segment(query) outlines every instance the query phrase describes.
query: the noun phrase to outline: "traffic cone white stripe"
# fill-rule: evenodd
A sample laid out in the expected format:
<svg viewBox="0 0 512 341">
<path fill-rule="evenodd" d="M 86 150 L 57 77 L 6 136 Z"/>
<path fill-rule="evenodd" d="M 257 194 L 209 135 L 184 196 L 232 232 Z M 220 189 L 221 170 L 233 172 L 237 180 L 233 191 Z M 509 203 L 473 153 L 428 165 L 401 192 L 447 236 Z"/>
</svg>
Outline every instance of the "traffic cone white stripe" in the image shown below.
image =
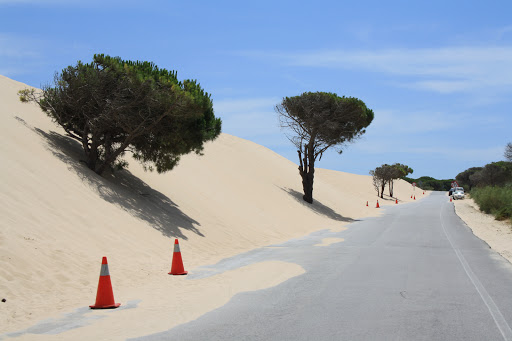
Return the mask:
<svg viewBox="0 0 512 341">
<path fill-rule="evenodd" d="M 108 264 L 102 264 L 100 274 L 100 276 L 110 276 L 108 266 Z"/>
</svg>

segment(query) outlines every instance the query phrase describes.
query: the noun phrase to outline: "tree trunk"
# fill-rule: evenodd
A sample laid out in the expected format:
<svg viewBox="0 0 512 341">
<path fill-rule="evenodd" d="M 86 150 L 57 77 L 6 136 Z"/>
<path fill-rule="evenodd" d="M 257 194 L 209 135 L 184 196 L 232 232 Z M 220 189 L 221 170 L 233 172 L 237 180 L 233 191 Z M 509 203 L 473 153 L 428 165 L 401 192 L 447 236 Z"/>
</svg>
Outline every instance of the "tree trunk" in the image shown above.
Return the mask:
<svg viewBox="0 0 512 341">
<path fill-rule="evenodd" d="M 96 169 L 92 169 L 98 174 L 101 175 L 108 167 L 112 165 L 119 155 L 121 155 L 136 135 L 132 133 L 132 135 L 127 137 L 120 147 L 116 149 L 112 149 L 111 143 L 110 141 L 110 137 L 106 135 L 104 146 L 105 150 L 105 158 L 100 164 L 96 166 Z"/>
<path fill-rule="evenodd" d="M 390 197 L 393 197 L 393 185 L 394 187 L 393 182 L 393 180 L 390 180 L 389 185 L 389 189 Z"/>
<path fill-rule="evenodd" d="M 313 203 L 313 194 L 312 196 L 313 190 L 313 181 L 309 176 L 305 178 L 303 176 L 303 182 L 302 180 L 304 194 L 303 196 L 303 200 L 311 204 Z"/>
<path fill-rule="evenodd" d="M 88 168 L 99 174 L 97 171 L 97 166 L 99 158 L 98 151 L 98 146 L 93 142 L 91 147 L 87 156 L 87 162 Z"/>
<path fill-rule="evenodd" d="M 92 140 L 89 146 L 89 134 L 90 130 L 88 125 L 85 125 L 82 136 L 81 135 L 82 141 L 81 139 L 83 149 L 86 157 L 86 163 L 88 168 L 96 172 L 96 168 L 98 160 L 98 145 L 96 140 Z"/>
<path fill-rule="evenodd" d="M 304 145 L 303 155 L 300 150 L 298 151 L 300 163 L 299 168 L 299 172 L 302 178 L 302 182 L 304 195 L 303 196 L 303 200 L 311 204 L 313 203 L 313 191 L 314 169 L 314 165 L 315 161 L 313 147 L 311 141 L 308 145 Z"/>
<path fill-rule="evenodd" d="M 98 175 L 102 175 L 102 173 L 107 169 L 105 168 L 109 165 L 107 163 L 103 162 L 96 168 L 98 169 L 95 169 L 95 171 Z"/>
<path fill-rule="evenodd" d="M 382 182 L 381 193 L 381 199 L 383 199 L 383 195 L 385 188 L 386 182 L 384 181 Z"/>
</svg>

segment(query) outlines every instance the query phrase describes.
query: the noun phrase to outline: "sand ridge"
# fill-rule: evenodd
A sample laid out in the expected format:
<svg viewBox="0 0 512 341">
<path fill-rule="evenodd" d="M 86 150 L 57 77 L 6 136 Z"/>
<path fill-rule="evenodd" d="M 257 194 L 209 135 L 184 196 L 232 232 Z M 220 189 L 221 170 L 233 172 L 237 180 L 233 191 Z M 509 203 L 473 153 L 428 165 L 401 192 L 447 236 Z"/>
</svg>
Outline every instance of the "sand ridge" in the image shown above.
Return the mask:
<svg viewBox="0 0 512 341">
<path fill-rule="evenodd" d="M 0 334 L 27 328 L 44 319 L 56 318 L 94 303 L 101 259 L 107 255 L 116 299 L 124 304 L 135 302 L 136 308 L 121 310 L 119 314 L 87 311 L 86 316 L 104 316 L 89 325 L 47 338 L 52 339 L 92 336 L 100 330 L 120 340 L 135 334 L 122 330 L 133 319 L 147 318 L 152 333 L 168 329 L 223 304 L 238 292 L 266 288 L 301 274 L 303 270 L 297 265 L 283 262 L 256 264 L 202 280 L 187 281 L 167 274 L 170 269 L 174 238 L 179 238 L 185 269 L 193 273 L 193 269 L 244 252 L 302 236 L 321 229 L 342 230 L 355 219 L 381 214 L 375 207 L 377 197 L 371 182 L 371 177 L 318 169 L 315 178 L 314 206 L 303 202 L 300 178 L 295 164 L 262 146 L 224 133 L 216 141 L 206 144 L 203 156 L 187 155 L 173 171 L 163 174 L 145 172 L 137 162 L 128 157 L 129 169 L 100 177 L 80 163 L 82 152 L 79 143 L 70 138 L 34 105 L 20 103 L 16 93 L 26 85 L 0 75 L 0 132 L 4 142 L 0 146 L 1 165 L 0 204 L 2 219 L 0 223 L 0 297 L 8 299 L 0 305 Z M 394 189 L 401 203 L 411 201 L 412 187 L 404 181 L 398 181 Z M 381 206 L 394 205 L 394 199 L 378 200 Z M 261 276 L 262 267 L 270 270 Z"/>
</svg>

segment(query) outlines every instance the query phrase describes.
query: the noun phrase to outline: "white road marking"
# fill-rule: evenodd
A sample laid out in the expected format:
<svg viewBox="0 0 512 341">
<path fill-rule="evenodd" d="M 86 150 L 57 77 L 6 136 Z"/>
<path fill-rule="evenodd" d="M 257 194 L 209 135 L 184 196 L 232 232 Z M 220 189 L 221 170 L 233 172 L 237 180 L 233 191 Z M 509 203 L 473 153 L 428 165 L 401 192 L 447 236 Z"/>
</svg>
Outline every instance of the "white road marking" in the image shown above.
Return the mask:
<svg viewBox="0 0 512 341">
<path fill-rule="evenodd" d="M 441 224 L 443 231 L 466 273 L 468 277 L 471 281 L 488 309 L 503 337 L 507 341 L 512 341 L 512 330 L 499 309 L 478 278 L 471 269 L 471 268 L 460 251 L 456 249 L 450 237 L 445 228 L 442 217 L 442 213 L 444 205 L 440 209 L 440 215 Z"/>
</svg>

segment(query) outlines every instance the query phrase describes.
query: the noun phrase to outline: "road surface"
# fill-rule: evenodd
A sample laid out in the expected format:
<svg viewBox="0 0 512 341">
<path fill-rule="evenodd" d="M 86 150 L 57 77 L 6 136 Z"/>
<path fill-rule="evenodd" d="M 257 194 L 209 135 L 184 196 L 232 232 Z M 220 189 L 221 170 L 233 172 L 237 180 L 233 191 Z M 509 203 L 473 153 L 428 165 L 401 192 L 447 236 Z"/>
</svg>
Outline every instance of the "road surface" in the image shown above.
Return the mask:
<svg viewBox="0 0 512 341">
<path fill-rule="evenodd" d="M 208 313 L 195 320 L 161 333 L 141 337 L 135 340 L 414 340 L 512 340 L 512 266 L 485 243 L 474 236 L 469 228 L 456 215 L 447 195 L 443 193 L 434 193 L 421 201 L 388 207 L 382 217 L 366 219 L 350 224 L 345 232 L 322 231 L 282 244 L 260 249 L 225 260 L 206 269 L 194 271 L 190 279 L 204 277 L 259 261 L 278 260 L 296 263 L 302 266 L 307 272 L 275 287 L 258 291 L 239 294 L 224 306 Z M 313 246 L 325 238 L 344 238 L 344 241 L 325 247 Z"/>
</svg>

